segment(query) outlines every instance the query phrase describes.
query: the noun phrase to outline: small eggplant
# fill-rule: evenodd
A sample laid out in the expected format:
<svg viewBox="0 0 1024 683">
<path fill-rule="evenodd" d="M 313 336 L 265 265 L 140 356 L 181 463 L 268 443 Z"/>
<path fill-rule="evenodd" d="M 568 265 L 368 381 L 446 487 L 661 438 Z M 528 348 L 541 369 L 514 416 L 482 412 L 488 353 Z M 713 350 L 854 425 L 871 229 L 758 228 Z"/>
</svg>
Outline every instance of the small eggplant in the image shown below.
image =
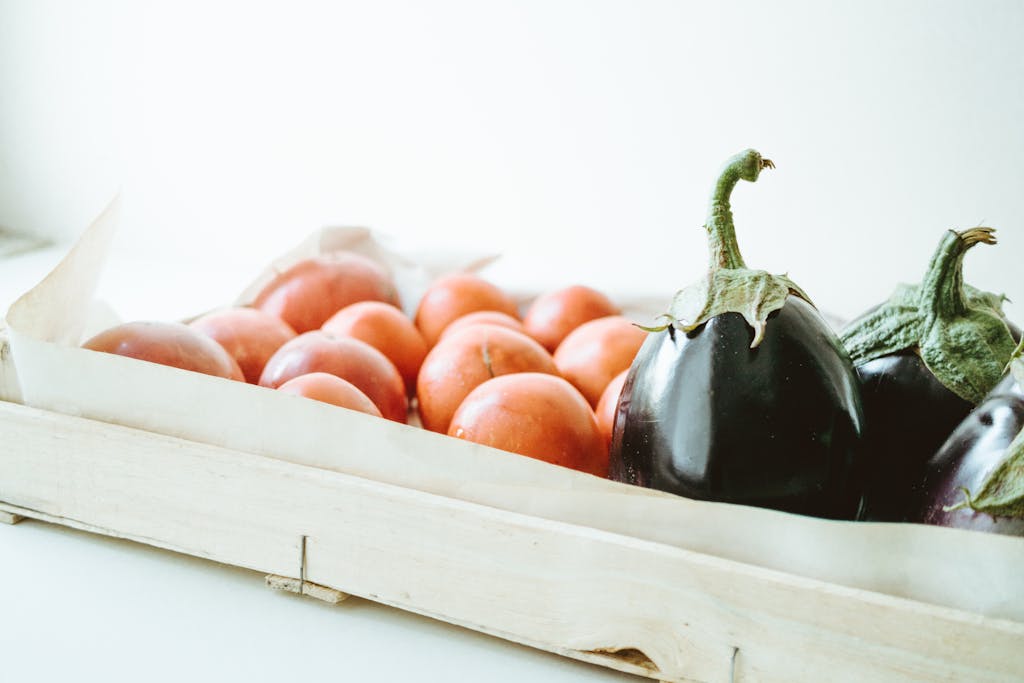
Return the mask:
<svg viewBox="0 0 1024 683">
<path fill-rule="evenodd" d="M 873 521 L 903 521 L 911 503 L 910 489 L 922 476 L 922 467 L 966 416 L 998 382 L 1014 347 L 1014 334 L 1002 311 L 1003 297 L 983 292 L 964 284 L 962 275 L 963 257 L 976 244 L 996 244 L 994 229 L 980 227 L 958 232 L 947 230 L 932 258 L 924 281 L 919 285 L 901 285 L 888 301 L 849 323 L 840 336 L 858 370 L 866 421 L 865 519 Z"/>
<path fill-rule="evenodd" d="M 1024 357 L 1024 341 L 1014 352 L 1011 369 L 982 402 L 957 428 L 936 454 L 926 463 L 924 475 L 915 492 L 915 505 L 908 516 L 908 521 L 978 530 L 1024 537 Z"/>
<path fill-rule="evenodd" d="M 858 467 L 862 414 L 855 371 L 838 339 L 803 291 L 786 276 L 748 269 L 738 250 L 730 205 L 730 194 L 739 180 L 756 181 L 761 170 L 775 166 L 755 151 L 748 150 L 732 158 L 722 170 L 711 199 L 707 230 L 711 255 L 710 270 L 706 277 L 677 294 L 661 326 L 653 327 L 628 372 L 617 409 L 611 449 L 611 478 L 698 499 L 751 505 L 822 517 L 850 519 L 856 515 L 860 498 Z"/>
</svg>

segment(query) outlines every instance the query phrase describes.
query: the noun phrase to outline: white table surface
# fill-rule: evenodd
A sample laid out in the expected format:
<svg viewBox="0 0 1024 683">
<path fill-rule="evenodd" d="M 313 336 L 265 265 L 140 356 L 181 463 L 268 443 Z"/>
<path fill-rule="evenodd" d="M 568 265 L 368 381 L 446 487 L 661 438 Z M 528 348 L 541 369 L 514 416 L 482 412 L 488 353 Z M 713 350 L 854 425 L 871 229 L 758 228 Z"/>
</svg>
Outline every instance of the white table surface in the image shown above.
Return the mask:
<svg viewBox="0 0 1024 683">
<path fill-rule="evenodd" d="M 262 574 L 133 543 L 28 520 L 14 526 L 0 525 L 0 681 L 277 681 L 284 680 L 405 681 L 566 681 L 638 680 L 631 676 L 550 654 L 353 597 L 337 606 L 265 588 Z M 0 259 L 0 298 L 4 306 L 40 278 L 65 250 L 58 247 Z"/>
</svg>

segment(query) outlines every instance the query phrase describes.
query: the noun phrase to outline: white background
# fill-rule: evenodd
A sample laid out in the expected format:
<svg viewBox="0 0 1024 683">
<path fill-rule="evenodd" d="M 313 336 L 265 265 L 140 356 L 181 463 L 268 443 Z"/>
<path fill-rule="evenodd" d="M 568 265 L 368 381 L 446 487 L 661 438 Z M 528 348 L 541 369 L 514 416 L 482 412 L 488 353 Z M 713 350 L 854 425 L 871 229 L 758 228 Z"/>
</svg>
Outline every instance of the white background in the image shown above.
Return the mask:
<svg viewBox="0 0 1024 683">
<path fill-rule="evenodd" d="M 740 242 L 749 265 L 789 274 L 825 309 L 849 318 L 887 295 L 896 282 L 917 280 L 943 230 L 985 224 L 999 228 L 1000 246 L 976 248 L 967 259 L 967 281 L 1014 297 L 1010 316 L 1024 320 L 1024 49 L 1024 6 L 1018 2 L 596 2 L 80 3 L 0 0 L 0 226 L 65 244 L 120 190 L 126 203 L 118 254 L 104 292 L 127 317 L 185 314 L 230 299 L 269 259 L 323 224 L 367 224 L 406 244 L 466 247 L 508 255 L 492 276 L 503 283 L 558 286 L 580 281 L 615 292 L 670 294 L 699 275 L 706 259 L 702 226 L 708 190 L 723 159 L 754 146 L 778 164 L 755 185 L 740 185 L 734 201 Z M 253 577 L 232 581 L 231 570 L 187 562 L 184 575 L 167 555 L 31 526 L 0 530 L 0 568 L 21 587 L 0 589 L 0 649 L 4 666 L 27 674 L 51 652 L 38 646 L 47 637 L 86 673 L 131 672 L 120 639 L 161 663 L 194 657 L 225 678 L 234 670 L 252 680 L 281 677 L 310 652 L 272 650 L 273 624 L 259 622 L 263 604 L 288 634 L 296 624 L 322 620 L 302 633 L 337 649 L 305 670 L 346 680 L 343 663 L 372 662 L 381 681 L 396 671 L 425 680 L 445 680 L 464 670 L 487 680 L 567 680 L 595 673 L 547 657 L 420 620 L 366 607 L 332 613 L 301 602 L 239 594 Z M 119 593 L 109 569 L 125 563 L 140 592 Z M 52 582 L 62 599 L 34 598 L 33 576 Z M 79 560 L 96 571 L 97 581 L 68 582 Z M 369 630 L 363 641 L 347 641 L 344 629 Z M 45 634 L 43 621 L 75 627 Z M 249 669 L 243 651 L 261 665 Z"/>
<path fill-rule="evenodd" d="M 898 280 L 917 280 L 943 230 L 986 223 L 1000 229 L 1001 246 L 977 248 L 966 263 L 969 281 L 1024 301 L 1022 217 L 1024 213 L 1024 7 L 1018 2 L 687 3 L 683 2 L 480 2 L 224 3 L 40 2 L 0 0 L 0 226 L 72 239 L 120 187 L 127 203 L 122 246 L 160 246 L 163 265 L 139 286 L 160 287 L 184 270 L 200 276 L 219 267 L 252 273 L 272 256 L 322 224 L 365 224 L 404 239 L 440 245 L 469 244 L 510 256 L 502 277 L 528 276 L 544 286 L 579 280 L 610 289 L 670 294 L 699 275 L 705 264 L 703 224 L 707 193 L 723 159 L 754 146 L 779 165 L 755 186 L 740 186 L 735 201 L 740 242 L 749 265 L 791 275 L 824 308 L 849 317 L 885 297 Z M 1024 319 L 1018 302 L 1009 311 Z"/>
</svg>

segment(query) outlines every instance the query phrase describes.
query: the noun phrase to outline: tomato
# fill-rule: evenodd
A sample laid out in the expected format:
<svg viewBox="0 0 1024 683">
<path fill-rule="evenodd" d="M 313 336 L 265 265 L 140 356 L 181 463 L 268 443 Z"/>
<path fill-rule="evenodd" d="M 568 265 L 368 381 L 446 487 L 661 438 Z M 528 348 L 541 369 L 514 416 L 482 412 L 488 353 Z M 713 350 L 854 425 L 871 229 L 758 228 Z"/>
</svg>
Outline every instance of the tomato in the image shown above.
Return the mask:
<svg viewBox="0 0 1024 683">
<path fill-rule="evenodd" d="M 244 381 L 244 376 L 236 361 L 216 342 L 200 332 L 180 323 L 138 321 L 121 324 L 102 332 L 85 342 L 82 346 L 87 349 L 120 355 L 220 377 Z"/>
<path fill-rule="evenodd" d="M 586 286 L 577 285 L 540 295 L 529 307 L 523 321 L 526 331 L 550 351 L 554 352 L 563 339 L 573 330 L 588 321 L 607 316 L 618 315 L 621 311 L 604 294 Z"/>
<path fill-rule="evenodd" d="M 398 295 L 391 277 L 383 267 L 365 256 L 351 252 L 339 251 L 303 260 L 280 273 L 259 292 L 253 303 L 254 307 L 281 318 L 299 334 L 320 328 L 329 317 L 344 307 L 359 301 L 372 300 L 399 305 Z"/>
<path fill-rule="evenodd" d="M 428 354 L 421 368 L 417 382 L 417 395 L 421 420 L 424 427 L 430 430 L 443 433 L 447 431 L 451 419 L 462 400 L 477 386 L 495 376 L 527 371 L 558 374 L 551 356 L 536 342 L 524 334 L 491 324 L 478 324 L 457 332 L 441 341 Z"/>
<path fill-rule="evenodd" d="M 609 382 L 618 374 L 629 367 L 646 337 L 646 333 L 622 316 L 609 316 L 587 322 L 571 332 L 556 349 L 554 359 L 560 373 L 582 392 L 592 406 L 596 405 Z"/>
<path fill-rule="evenodd" d="M 518 373 L 490 379 L 477 387 L 466 397 L 452 419 L 448 435 L 604 477 L 608 474 L 608 447 L 598 427 L 593 411 L 584 396 L 568 382 L 560 377 L 537 373 Z"/>
<path fill-rule="evenodd" d="M 362 340 L 380 351 L 392 361 L 402 375 L 408 395 L 415 391 L 416 376 L 427 352 L 426 343 L 410 319 L 396 307 L 382 302 L 366 301 L 349 305 L 332 316 L 321 328 L 324 332 L 338 336 L 347 336 Z"/>
<path fill-rule="evenodd" d="M 519 315 L 515 301 L 498 287 L 474 274 L 466 273 L 457 273 L 442 277 L 435 281 L 424 295 L 418 306 L 415 318 L 415 323 L 429 346 L 436 344 L 444 328 L 458 318 L 471 312 L 488 310 L 499 311 L 518 319 Z"/>
<path fill-rule="evenodd" d="M 487 310 L 474 312 L 461 316 L 446 326 L 442 332 L 439 339 L 443 339 L 457 331 L 473 325 L 484 323 L 495 324 L 525 334 L 525 329 L 521 321 L 505 313 Z"/>
<path fill-rule="evenodd" d="M 371 399 L 385 418 L 404 423 L 407 419 L 407 402 L 404 383 L 398 370 L 385 355 L 365 342 L 353 338 L 332 336 L 321 331 L 311 331 L 298 336 L 283 345 L 268 361 L 260 379 L 260 385 L 275 388 L 298 376 L 315 372 L 325 372 L 339 377 L 354 385 Z"/>
<path fill-rule="evenodd" d="M 336 376 L 322 372 L 315 372 L 296 377 L 280 385 L 278 391 L 308 398 L 376 416 L 382 417 L 381 412 L 371 400 L 361 391 L 351 383 Z"/>
<path fill-rule="evenodd" d="M 610 446 L 613 434 L 615 417 L 619 399 L 628 373 L 628 368 L 615 376 L 604 390 L 598 403 L 595 412 L 599 427 L 608 445 Z"/>
<path fill-rule="evenodd" d="M 289 325 L 278 318 L 257 309 L 238 307 L 210 312 L 190 322 L 189 326 L 205 334 L 221 345 L 237 362 L 247 382 L 256 384 L 267 361 L 279 347 L 297 335 Z"/>
</svg>

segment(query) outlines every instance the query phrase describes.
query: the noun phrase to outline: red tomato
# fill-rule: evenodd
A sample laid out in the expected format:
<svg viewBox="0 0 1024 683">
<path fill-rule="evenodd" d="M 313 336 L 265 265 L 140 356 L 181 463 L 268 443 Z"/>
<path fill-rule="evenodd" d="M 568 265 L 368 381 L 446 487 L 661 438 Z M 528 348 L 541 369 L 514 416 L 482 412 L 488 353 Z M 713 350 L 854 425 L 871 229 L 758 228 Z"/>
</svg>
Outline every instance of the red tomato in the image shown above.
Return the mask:
<svg viewBox="0 0 1024 683">
<path fill-rule="evenodd" d="M 522 333 L 526 333 L 522 322 L 508 314 L 497 311 L 478 311 L 461 316 L 446 326 L 438 339 L 444 339 L 457 331 L 473 325 L 484 323 L 498 325 Z"/>
<path fill-rule="evenodd" d="M 630 366 L 646 336 L 645 332 L 621 316 L 609 316 L 585 323 L 571 332 L 558 347 L 554 355 L 555 362 L 561 374 L 580 390 L 594 407 L 612 378 Z"/>
<path fill-rule="evenodd" d="M 453 418 L 447 434 L 455 437 L 490 446 L 603 477 L 607 477 L 609 464 L 608 446 L 600 432 L 592 409 L 582 394 L 563 378 L 539 373 L 518 373 L 491 379 L 478 386 L 465 398 Z"/>
<path fill-rule="evenodd" d="M 191 322 L 189 326 L 205 334 L 221 345 L 237 362 L 248 383 L 257 383 L 267 361 L 279 347 L 296 335 L 293 329 L 277 317 L 256 309 L 237 307 L 210 312 Z"/>
<path fill-rule="evenodd" d="M 613 434 L 615 417 L 619 399 L 628 373 L 628 369 L 618 374 L 608 385 L 602 394 L 595 412 L 599 428 L 607 443 L 610 447 Z"/>
<path fill-rule="evenodd" d="M 260 379 L 260 385 L 275 388 L 296 377 L 315 372 L 325 372 L 339 377 L 354 385 L 371 399 L 385 418 L 404 423 L 407 419 L 407 402 L 404 384 L 396 367 L 379 351 L 366 343 L 354 338 L 333 336 L 320 331 L 313 331 L 299 335 L 282 346 L 267 363 Z"/>
<path fill-rule="evenodd" d="M 219 344 L 200 332 L 180 323 L 138 321 L 121 324 L 98 334 L 84 343 L 82 348 L 120 355 L 220 377 L 244 381 L 244 377 L 237 363 Z"/>
<path fill-rule="evenodd" d="M 337 336 L 347 336 L 362 340 L 380 351 L 392 361 L 402 375 L 408 395 L 415 391 L 416 376 L 427 352 L 426 343 L 410 319 L 396 307 L 380 302 L 366 301 L 353 304 L 335 313 L 322 327 L 323 332 Z"/>
<path fill-rule="evenodd" d="M 524 334 L 495 325 L 480 324 L 466 328 L 441 341 L 428 354 L 421 368 L 417 383 L 419 412 L 423 426 L 430 430 L 443 433 L 447 431 L 451 419 L 461 402 L 474 388 L 495 376 L 527 371 L 558 374 L 551 356 L 536 342 Z"/>
<path fill-rule="evenodd" d="M 584 323 L 598 318 L 620 314 L 620 310 L 603 294 L 591 288 L 579 284 L 560 290 L 544 294 L 538 297 L 527 310 L 523 323 L 527 332 L 550 351 L 554 352 L 563 339 L 573 330 Z"/>
<path fill-rule="evenodd" d="M 518 318 L 518 309 L 514 300 L 499 288 L 476 275 L 467 273 L 457 273 L 442 277 L 435 281 L 424 295 L 418 307 L 415 319 L 415 323 L 429 346 L 436 344 L 444 328 L 458 318 L 471 312 L 489 310 L 502 312 L 514 318 Z"/>
<path fill-rule="evenodd" d="M 382 417 L 381 412 L 371 400 L 361 391 L 349 382 L 331 374 L 320 372 L 314 372 L 296 377 L 282 384 L 277 390 L 282 392 L 297 395 L 376 416 Z"/>
<path fill-rule="evenodd" d="M 253 306 L 281 318 L 299 334 L 320 328 L 329 317 L 346 306 L 359 301 L 372 300 L 399 305 L 398 295 L 391 277 L 383 267 L 365 256 L 351 252 L 339 251 L 303 260 L 279 274 L 261 290 L 253 302 Z"/>
</svg>

